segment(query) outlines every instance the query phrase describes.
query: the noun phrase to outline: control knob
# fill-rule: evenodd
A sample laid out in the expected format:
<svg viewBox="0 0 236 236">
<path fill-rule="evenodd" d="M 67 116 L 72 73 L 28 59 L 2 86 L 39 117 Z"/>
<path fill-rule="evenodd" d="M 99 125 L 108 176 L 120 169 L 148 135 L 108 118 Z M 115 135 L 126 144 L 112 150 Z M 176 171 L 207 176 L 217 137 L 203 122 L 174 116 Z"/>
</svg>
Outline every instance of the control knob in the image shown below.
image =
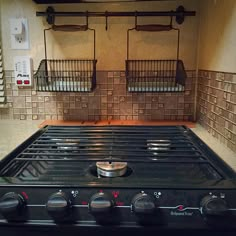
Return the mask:
<svg viewBox="0 0 236 236">
<path fill-rule="evenodd" d="M 48 213 L 54 220 L 59 220 L 63 219 L 69 215 L 71 211 L 71 203 L 70 199 L 65 192 L 58 192 L 51 195 L 48 200 L 46 206 Z"/>
<path fill-rule="evenodd" d="M 89 202 L 89 209 L 92 214 L 99 214 L 110 213 L 114 205 L 114 203 L 112 199 L 112 197 L 105 193 L 101 192 L 99 193 L 97 193 L 92 196 Z"/>
<path fill-rule="evenodd" d="M 26 202 L 23 196 L 14 192 L 10 192 L 1 197 L 0 202 L 0 212 L 6 219 L 10 221 L 13 220 L 19 220 L 19 217 L 23 215 L 24 213 L 24 209 L 26 205 Z"/>
<path fill-rule="evenodd" d="M 213 217 L 222 216 L 222 217 L 228 214 L 229 213 L 228 209 L 229 209 L 225 200 L 216 196 L 212 196 L 210 195 L 204 197 L 201 202 L 202 214 L 207 217 Z"/>
<path fill-rule="evenodd" d="M 145 193 L 140 193 L 136 195 L 135 195 L 133 199 L 132 200 L 132 210 L 135 214 L 140 215 L 149 215 L 154 213 L 155 211 L 155 203 L 151 196 Z"/>
</svg>

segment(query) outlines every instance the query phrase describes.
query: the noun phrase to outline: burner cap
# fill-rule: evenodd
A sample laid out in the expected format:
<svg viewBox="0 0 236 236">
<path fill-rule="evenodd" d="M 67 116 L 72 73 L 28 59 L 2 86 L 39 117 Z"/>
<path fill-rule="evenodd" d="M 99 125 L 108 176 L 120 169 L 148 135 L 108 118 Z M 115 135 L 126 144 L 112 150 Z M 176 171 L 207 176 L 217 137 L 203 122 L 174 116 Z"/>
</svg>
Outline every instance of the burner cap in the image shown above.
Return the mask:
<svg viewBox="0 0 236 236">
<path fill-rule="evenodd" d="M 97 172 L 99 176 L 112 177 L 118 177 L 122 176 L 126 173 L 127 169 L 127 162 L 112 162 L 107 161 L 105 162 L 96 162 Z"/>
</svg>

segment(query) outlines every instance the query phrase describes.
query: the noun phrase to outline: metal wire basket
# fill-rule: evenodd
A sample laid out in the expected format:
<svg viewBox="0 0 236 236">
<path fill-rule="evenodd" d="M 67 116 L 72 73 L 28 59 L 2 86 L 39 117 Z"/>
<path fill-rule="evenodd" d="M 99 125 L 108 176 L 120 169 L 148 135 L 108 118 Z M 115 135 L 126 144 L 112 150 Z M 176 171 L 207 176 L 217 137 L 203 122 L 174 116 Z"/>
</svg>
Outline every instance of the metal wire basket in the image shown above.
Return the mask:
<svg viewBox="0 0 236 236">
<path fill-rule="evenodd" d="M 36 83 L 36 90 L 39 91 L 62 92 L 91 92 L 96 86 L 96 70 L 95 49 L 95 29 L 89 29 L 87 25 L 62 25 L 58 26 L 54 25 L 50 28 L 44 30 L 45 59 L 42 60 L 34 76 Z M 76 60 L 78 59 L 69 60 L 47 59 L 46 31 L 51 29 L 55 31 L 69 31 L 67 32 L 76 31 L 83 31 L 92 30 L 94 33 L 94 59 L 88 59 Z"/>
<path fill-rule="evenodd" d="M 96 60 L 42 60 L 37 71 L 35 75 L 37 91 L 55 91 L 76 92 L 88 92 L 92 91 L 95 87 L 96 83 Z"/>
<path fill-rule="evenodd" d="M 179 29 L 173 28 L 172 25 L 172 19 L 170 25 L 137 25 L 137 18 L 136 20 L 135 28 L 129 29 L 127 32 L 127 53 L 126 68 L 127 90 L 130 92 L 183 92 L 185 87 L 185 81 L 187 76 L 185 70 L 182 60 L 179 60 L 179 45 L 180 33 Z M 164 31 L 177 30 L 178 34 L 177 55 L 177 59 L 165 60 L 129 60 L 129 33 L 131 30 L 142 31 L 147 31 L 151 32 Z"/>
<path fill-rule="evenodd" d="M 185 81 L 186 75 L 183 62 L 180 60 L 126 60 L 126 68 L 127 88 L 129 92 L 180 92 L 184 91 Z"/>
</svg>

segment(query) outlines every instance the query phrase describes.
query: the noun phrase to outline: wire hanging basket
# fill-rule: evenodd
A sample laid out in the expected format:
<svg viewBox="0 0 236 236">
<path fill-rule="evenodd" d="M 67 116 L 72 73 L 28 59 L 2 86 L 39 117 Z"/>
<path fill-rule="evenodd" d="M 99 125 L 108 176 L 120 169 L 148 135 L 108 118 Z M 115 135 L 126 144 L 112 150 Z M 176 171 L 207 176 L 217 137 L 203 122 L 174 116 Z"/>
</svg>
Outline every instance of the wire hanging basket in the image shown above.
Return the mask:
<svg viewBox="0 0 236 236">
<path fill-rule="evenodd" d="M 150 24 L 152 25 L 137 25 L 137 16 L 135 26 L 135 27 L 127 30 L 127 53 L 126 68 L 127 90 L 130 92 L 183 92 L 185 88 L 185 81 L 187 76 L 185 70 L 183 61 L 179 59 L 179 48 L 180 30 L 172 27 L 172 18 L 170 24 L 168 25 Z M 178 33 L 177 54 L 176 59 L 166 60 L 129 60 L 129 32 L 133 30 L 139 31 L 156 32 L 165 31 L 176 30 Z"/>
<path fill-rule="evenodd" d="M 50 28 L 44 30 L 45 59 L 42 60 L 34 76 L 36 83 L 36 91 L 62 92 L 91 92 L 96 86 L 96 64 L 97 60 L 95 58 L 95 30 L 88 27 L 88 24 L 84 25 L 54 25 Z M 68 60 L 52 59 L 47 59 L 47 55 L 46 32 L 47 30 L 62 31 L 72 32 L 81 31 L 85 31 L 89 30 L 93 31 L 93 52 L 93 59 L 72 59 Z"/>
</svg>

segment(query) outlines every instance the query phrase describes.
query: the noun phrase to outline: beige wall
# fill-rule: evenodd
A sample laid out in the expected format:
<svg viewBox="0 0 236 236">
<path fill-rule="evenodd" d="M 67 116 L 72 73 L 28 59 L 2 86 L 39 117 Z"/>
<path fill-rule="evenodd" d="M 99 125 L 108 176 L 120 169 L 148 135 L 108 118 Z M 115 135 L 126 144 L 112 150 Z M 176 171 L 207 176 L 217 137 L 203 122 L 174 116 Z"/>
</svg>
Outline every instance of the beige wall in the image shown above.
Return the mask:
<svg viewBox="0 0 236 236">
<path fill-rule="evenodd" d="M 201 69 L 236 73 L 236 7 L 236 0 L 201 0 L 200 13 L 200 29 L 199 52 L 199 69 Z"/>
<path fill-rule="evenodd" d="M 1 0 L 2 4 L 2 8 L 1 15 L 2 19 L 3 41 L 3 47 L 5 63 L 5 69 L 9 70 L 13 69 L 13 56 L 18 55 L 29 55 L 33 58 L 34 64 L 34 69 L 37 69 L 40 60 L 44 58 L 43 33 L 43 29 L 48 26 L 44 18 L 35 16 L 36 11 L 44 11 L 47 7 L 42 5 L 37 5 L 31 0 Z M 128 28 L 133 27 L 134 18 L 109 18 L 109 30 L 105 31 L 105 18 L 89 18 L 90 27 L 96 29 L 97 40 L 96 41 L 98 65 L 98 70 L 124 70 L 126 55 L 126 32 Z M 158 33 L 144 33 L 132 32 L 131 37 L 133 43 L 131 49 L 132 52 L 131 57 L 137 59 L 171 59 L 175 58 L 176 36 L 176 32 Z M 92 35 L 88 32 L 71 33 L 51 32 L 47 35 L 49 44 L 48 50 L 49 58 L 57 59 L 66 58 L 88 58 L 92 56 Z M 187 10 L 197 10 L 198 1 L 194 0 L 184 0 L 180 1 L 150 2 L 133 3 L 95 4 L 56 5 L 55 9 L 59 11 L 107 11 L 152 11 L 173 10 L 180 5 L 184 5 Z M 195 69 L 196 65 L 197 37 L 198 17 L 188 17 L 181 27 L 181 51 L 180 55 L 184 62 L 187 69 Z M 29 20 L 30 40 L 30 50 L 12 50 L 10 45 L 9 20 L 10 17 L 25 17 Z M 77 18 L 58 18 L 56 23 L 61 24 L 68 23 L 79 24 L 83 24 L 83 19 Z M 158 18 L 154 19 L 146 18 L 140 21 L 140 23 L 146 22 L 149 23 L 169 23 L 169 18 Z"/>
</svg>

